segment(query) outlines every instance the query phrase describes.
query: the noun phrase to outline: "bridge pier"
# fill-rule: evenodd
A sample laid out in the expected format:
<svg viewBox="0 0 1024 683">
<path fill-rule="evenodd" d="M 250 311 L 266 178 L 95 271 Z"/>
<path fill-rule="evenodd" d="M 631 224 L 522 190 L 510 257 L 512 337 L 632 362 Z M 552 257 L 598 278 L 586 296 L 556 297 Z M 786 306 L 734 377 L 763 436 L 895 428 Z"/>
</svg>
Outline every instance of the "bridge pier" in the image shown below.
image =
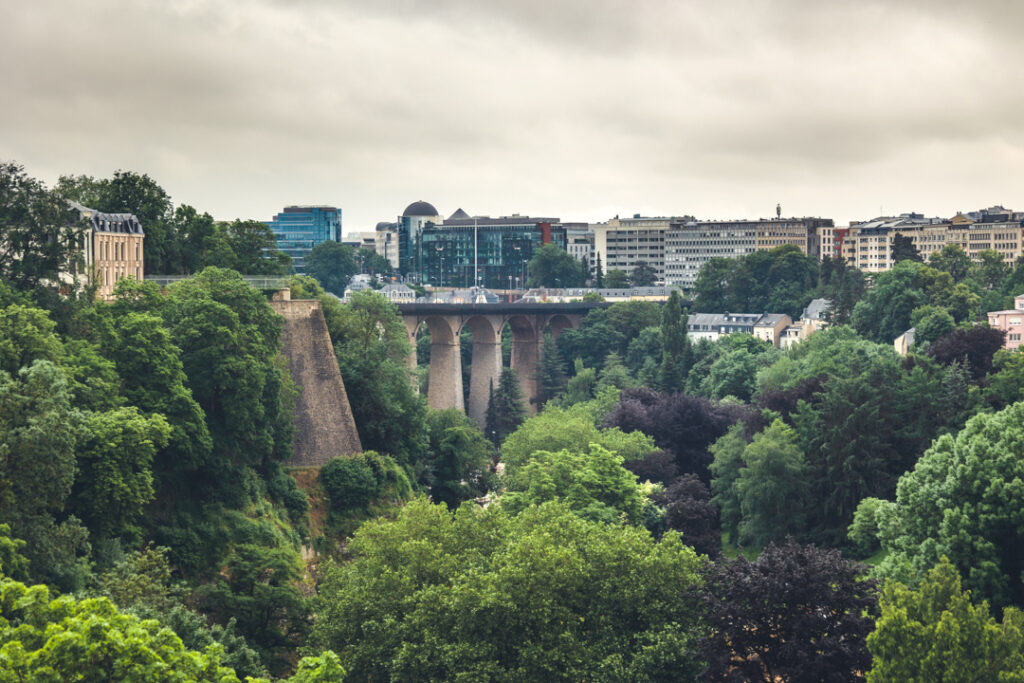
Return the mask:
<svg viewBox="0 0 1024 683">
<path fill-rule="evenodd" d="M 428 395 L 428 405 L 434 409 L 458 408 L 465 411 L 483 429 L 485 421 L 490 388 L 497 385 L 502 368 L 502 330 L 507 323 L 513 334 L 511 367 L 517 374 L 524 399 L 524 408 L 530 413 L 536 413 L 539 390 L 539 370 L 542 336 L 549 325 L 555 338 L 565 329 L 578 328 L 585 313 L 594 308 L 606 308 L 606 303 L 573 304 L 398 304 L 413 350 L 410 369 L 415 370 L 416 333 L 424 323 L 432 335 Z M 460 333 L 467 324 L 473 334 L 473 343 L 469 398 L 464 402 L 461 360 Z"/>
</svg>

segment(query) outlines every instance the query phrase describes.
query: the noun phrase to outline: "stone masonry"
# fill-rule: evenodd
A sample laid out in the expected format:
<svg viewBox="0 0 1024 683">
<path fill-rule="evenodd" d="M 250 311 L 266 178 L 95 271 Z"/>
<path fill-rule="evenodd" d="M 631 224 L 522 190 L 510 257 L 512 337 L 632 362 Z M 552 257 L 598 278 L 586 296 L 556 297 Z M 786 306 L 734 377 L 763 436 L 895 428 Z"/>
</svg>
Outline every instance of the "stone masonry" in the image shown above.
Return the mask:
<svg viewBox="0 0 1024 683">
<path fill-rule="evenodd" d="M 333 457 L 358 453 L 362 450 L 355 423 L 319 301 L 313 300 L 278 300 L 270 303 L 276 312 L 284 317 L 282 340 L 284 353 L 288 360 L 291 378 L 299 388 L 294 410 L 293 454 L 287 464 L 294 466 L 320 466 Z"/>
</svg>

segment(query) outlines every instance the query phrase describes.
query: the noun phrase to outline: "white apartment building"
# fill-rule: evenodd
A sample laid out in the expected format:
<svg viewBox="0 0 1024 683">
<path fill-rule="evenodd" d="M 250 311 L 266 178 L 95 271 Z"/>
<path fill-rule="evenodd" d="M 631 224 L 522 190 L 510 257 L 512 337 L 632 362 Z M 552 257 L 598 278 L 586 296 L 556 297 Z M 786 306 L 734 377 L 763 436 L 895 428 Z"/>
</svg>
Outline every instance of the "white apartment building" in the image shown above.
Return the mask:
<svg viewBox="0 0 1024 683">
<path fill-rule="evenodd" d="M 665 281 L 664 256 L 665 235 L 672 221 L 680 219 L 667 217 L 642 217 L 638 214 L 630 218 L 621 218 L 617 216 L 605 222 L 589 225 L 594 237 L 593 250 L 595 262 L 600 255 L 603 273 L 618 269 L 630 274 L 639 262 L 645 262 L 656 271 L 659 284 Z"/>
</svg>

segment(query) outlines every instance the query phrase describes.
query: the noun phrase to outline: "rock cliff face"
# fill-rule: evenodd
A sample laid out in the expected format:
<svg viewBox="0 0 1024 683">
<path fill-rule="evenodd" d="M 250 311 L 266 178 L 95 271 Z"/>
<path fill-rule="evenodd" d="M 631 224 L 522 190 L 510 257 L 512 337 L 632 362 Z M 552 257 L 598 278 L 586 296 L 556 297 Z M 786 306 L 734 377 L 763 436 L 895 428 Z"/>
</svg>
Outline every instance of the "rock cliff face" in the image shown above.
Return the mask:
<svg viewBox="0 0 1024 683">
<path fill-rule="evenodd" d="M 292 466 L 320 466 L 333 457 L 361 452 L 361 445 L 319 301 L 311 300 L 281 301 L 270 302 L 275 311 L 284 317 L 282 340 L 284 354 L 288 360 L 291 377 L 299 389 L 294 411 L 294 429 L 292 458 L 285 464 Z"/>
</svg>

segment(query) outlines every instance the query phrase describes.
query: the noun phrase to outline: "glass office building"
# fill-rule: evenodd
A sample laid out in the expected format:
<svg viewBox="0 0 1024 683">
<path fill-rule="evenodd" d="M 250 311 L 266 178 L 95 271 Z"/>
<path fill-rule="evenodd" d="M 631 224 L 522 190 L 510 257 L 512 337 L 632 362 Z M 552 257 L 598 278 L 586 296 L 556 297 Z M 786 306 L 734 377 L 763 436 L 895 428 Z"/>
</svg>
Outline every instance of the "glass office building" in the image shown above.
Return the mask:
<svg viewBox="0 0 1024 683">
<path fill-rule="evenodd" d="M 305 271 L 304 259 L 315 245 L 328 241 L 340 242 L 342 233 L 342 209 L 330 206 L 289 206 L 266 224 L 274 234 L 279 250 L 291 256 L 295 271 L 300 274 Z"/>
<path fill-rule="evenodd" d="M 557 218 L 534 218 L 519 216 L 498 218 L 483 217 L 450 218 L 440 225 L 429 224 L 422 230 L 418 252 L 422 281 L 441 287 L 470 287 L 474 285 L 474 265 L 477 272 L 478 284 L 491 289 L 519 289 L 525 286 L 527 276 L 526 265 L 541 245 L 551 243 L 566 249 L 566 231 Z M 474 263 L 474 252 L 478 257 Z"/>
</svg>

